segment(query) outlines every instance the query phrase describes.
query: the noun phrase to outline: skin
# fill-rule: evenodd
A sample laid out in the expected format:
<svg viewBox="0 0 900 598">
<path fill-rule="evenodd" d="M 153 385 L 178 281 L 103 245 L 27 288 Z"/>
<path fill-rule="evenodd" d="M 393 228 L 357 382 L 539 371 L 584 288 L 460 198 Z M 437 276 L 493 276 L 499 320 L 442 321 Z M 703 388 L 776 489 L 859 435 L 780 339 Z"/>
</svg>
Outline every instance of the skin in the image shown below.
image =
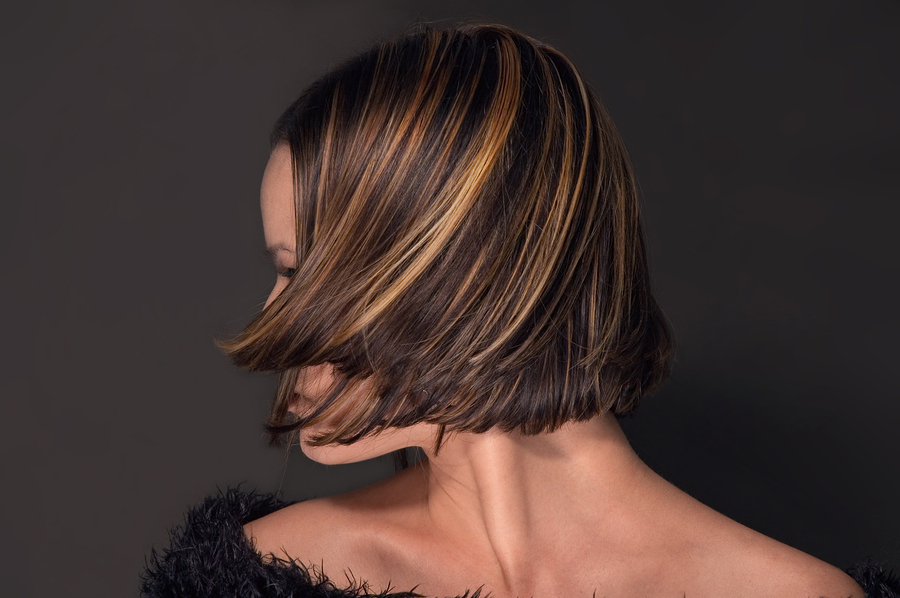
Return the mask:
<svg viewBox="0 0 900 598">
<path fill-rule="evenodd" d="M 261 554 L 292 558 L 316 568 L 339 584 L 348 570 L 356 581 L 366 580 L 371 591 L 412 589 L 429 596 L 454 596 L 481 586 L 497 598 L 524 596 L 550 598 L 558 596 L 659 597 L 864 597 L 861 588 L 843 572 L 821 561 L 753 531 L 702 505 L 655 474 L 636 456 L 613 416 L 603 415 L 583 423 L 569 423 L 553 433 L 525 437 L 516 433 L 452 434 L 436 456 L 433 452 L 436 427 L 422 423 L 403 430 L 390 430 L 348 446 L 311 447 L 300 441 L 305 454 L 318 462 L 335 464 L 361 460 L 409 446 L 420 446 L 427 456 L 422 462 L 379 483 L 346 494 L 298 503 L 246 525 L 245 534 Z M 269 301 L 282 290 L 295 263 L 293 208 L 290 155 L 285 145 L 275 148 L 262 181 L 261 200 L 266 240 L 280 274 Z M 299 383 L 312 400 L 323 395 L 334 381 L 334 372 L 328 365 L 308 369 Z"/>
</svg>

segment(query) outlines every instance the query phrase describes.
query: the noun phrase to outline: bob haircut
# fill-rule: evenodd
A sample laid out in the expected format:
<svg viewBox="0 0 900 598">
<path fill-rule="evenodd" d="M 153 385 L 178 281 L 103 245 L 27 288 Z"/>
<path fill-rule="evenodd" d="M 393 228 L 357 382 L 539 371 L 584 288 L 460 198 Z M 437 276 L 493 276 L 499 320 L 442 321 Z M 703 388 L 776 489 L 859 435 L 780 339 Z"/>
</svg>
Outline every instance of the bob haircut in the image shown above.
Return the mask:
<svg viewBox="0 0 900 598">
<path fill-rule="evenodd" d="M 337 419 L 306 442 L 314 445 L 347 444 L 382 430 L 425 422 L 439 425 L 438 449 L 445 432 L 498 430 L 537 434 L 604 413 L 627 414 L 665 379 L 669 370 L 672 336 L 650 288 L 635 180 L 626 149 L 605 109 L 567 58 L 551 47 L 503 26 L 482 25 L 443 30 L 426 29 L 375 46 L 316 80 L 277 120 L 271 143 L 290 147 L 294 180 L 298 268 L 283 291 L 236 339 L 220 343 L 236 364 L 250 370 L 282 373 L 267 427 L 275 443 L 287 432 Z M 327 397 L 299 416 L 289 412 L 302 368 L 332 363 L 338 378 Z M 364 387 L 364 399 L 349 404 L 340 397 Z"/>
</svg>

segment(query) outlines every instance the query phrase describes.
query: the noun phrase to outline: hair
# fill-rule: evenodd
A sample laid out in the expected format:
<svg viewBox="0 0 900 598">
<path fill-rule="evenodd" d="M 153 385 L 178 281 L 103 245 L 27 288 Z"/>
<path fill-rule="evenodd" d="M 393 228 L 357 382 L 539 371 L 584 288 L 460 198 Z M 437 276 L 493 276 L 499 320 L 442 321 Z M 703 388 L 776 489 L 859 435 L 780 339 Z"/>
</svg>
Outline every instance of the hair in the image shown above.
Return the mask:
<svg viewBox="0 0 900 598">
<path fill-rule="evenodd" d="M 293 431 L 339 416 L 339 423 L 307 440 L 314 445 L 347 444 L 384 429 L 426 422 L 439 425 L 438 449 L 445 432 L 519 431 L 528 435 L 552 431 L 569 421 L 583 421 L 605 412 L 628 414 L 668 376 L 672 347 L 670 330 L 651 290 L 634 175 L 624 144 L 604 108 L 569 60 L 555 49 L 505 26 L 481 25 L 443 30 L 425 29 L 373 47 L 316 80 L 278 119 L 271 138 L 273 148 L 286 143 L 292 156 L 298 268 L 283 291 L 235 338 L 221 344 L 236 364 L 250 370 L 282 373 L 267 425 L 274 442 Z M 289 413 L 300 371 L 319 364 L 332 364 L 340 376 L 329 395 L 302 417 Z M 349 404 L 340 400 L 353 388 L 365 388 L 365 399 Z"/>
</svg>

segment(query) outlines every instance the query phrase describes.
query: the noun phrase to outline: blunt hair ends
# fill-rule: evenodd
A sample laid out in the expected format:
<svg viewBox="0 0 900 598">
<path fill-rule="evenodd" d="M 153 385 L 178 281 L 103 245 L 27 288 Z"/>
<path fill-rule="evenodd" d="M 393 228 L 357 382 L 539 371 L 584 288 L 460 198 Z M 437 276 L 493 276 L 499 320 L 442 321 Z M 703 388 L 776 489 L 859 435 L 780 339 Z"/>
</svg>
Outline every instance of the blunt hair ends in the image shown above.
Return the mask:
<svg viewBox="0 0 900 598">
<path fill-rule="evenodd" d="M 635 180 L 626 149 L 605 109 L 568 59 L 555 49 L 504 26 L 482 25 L 443 30 L 426 29 L 377 45 L 316 80 L 279 118 L 272 135 L 273 148 L 285 143 L 291 150 L 294 185 L 298 268 L 287 287 L 237 338 L 221 344 L 237 365 L 251 370 L 280 372 L 281 382 L 267 423 L 274 440 L 308 425 L 337 421 L 308 443 L 350 443 L 383 429 L 427 422 L 441 426 L 441 432 L 503 430 L 535 435 L 603 413 L 628 414 L 665 380 L 671 366 L 671 333 L 651 290 Z M 289 413 L 303 368 L 332 363 L 339 379 L 326 399 L 301 416 Z M 365 398 L 349 404 L 341 398 L 361 391 Z"/>
</svg>

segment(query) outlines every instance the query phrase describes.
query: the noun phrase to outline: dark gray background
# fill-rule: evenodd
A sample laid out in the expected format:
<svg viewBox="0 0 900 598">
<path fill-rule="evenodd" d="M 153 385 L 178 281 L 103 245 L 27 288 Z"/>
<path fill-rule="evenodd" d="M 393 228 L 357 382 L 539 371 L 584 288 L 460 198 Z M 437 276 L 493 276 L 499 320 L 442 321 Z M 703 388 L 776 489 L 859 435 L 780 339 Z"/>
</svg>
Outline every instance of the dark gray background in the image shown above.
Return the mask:
<svg viewBox="0 0 900 598">
<path fill-rule="evenodd" d="M 274 274 L 263 257 L 257 198 L 270 124 L 299 91 L 329 65 L 420 20 L 501 21 L 555 45 L 571 57 L 602 96 L 632 152 L 642 186 L 655 283 L 681 343 L 672 381 L 626 422 L 628 435 L 649 464 L 686 491 L 739 521 L 842 567 L 869 554 L 900 566 L 897 349 L 898 73 L 900 6 L 896 1 L 656 2 L 625 0 L 586 3 L 470 1 L 162 2 L 93 3 L 22 3 L 0 15 L 3 75 L 2 111 L 2 359 L 3 591 L 6 596 L 133 596 L 150 545 L 161 545 L 185 508 L 220 486 L 235 484 L 275 491 L 281 482 L 288 499 L 334 492 L 385 474 L 388 462 L 325 469 L 293 453 L 285 469 L 283 454 L 265 447 L 260 426 L 274 381 L 237 372 L 213 349 L 212 335 L 236 331 L 260 306 Z"/>
</svg>

